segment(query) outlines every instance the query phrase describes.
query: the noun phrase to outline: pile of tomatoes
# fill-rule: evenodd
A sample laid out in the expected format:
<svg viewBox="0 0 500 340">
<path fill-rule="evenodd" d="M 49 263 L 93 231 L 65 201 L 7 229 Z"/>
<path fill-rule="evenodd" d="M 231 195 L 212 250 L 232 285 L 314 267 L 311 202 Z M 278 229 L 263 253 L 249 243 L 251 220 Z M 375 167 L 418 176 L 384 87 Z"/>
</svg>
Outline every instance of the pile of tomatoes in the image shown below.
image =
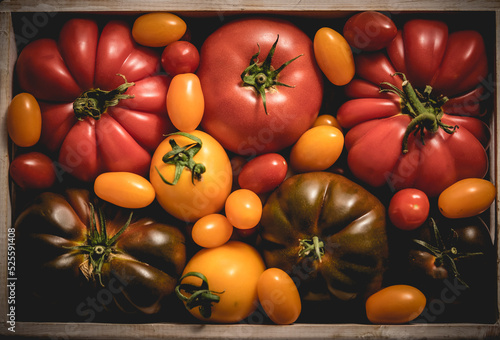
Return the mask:
<svg viewBox="0 0 500 340">
<path fill-rule="evenodd" d="M 202 322 L 249 322 L 259 313 L 275 324 L 299 323 L 315 299 L 330 302 L 332 317 L 324 320 L 337 323 L 334 310 L 346 309 L 354 322 L 395 323 L 474 320 L 479 314 L 470 312 L 493 294 L 496 286 L 496 255 L 488 227 L 482 220 L 497 196 L 495 184 L 487 180 L 490 137 L 488 103 L 483 81 L 488 75 L 487 46 L 478 31 L 450 29 L 443 20 L 415 18 L 394 22 L 388 14 L 364 11 L 343 20 L 341 29 L 323 26 L 308 32 L 285 18 L 247 15 L 220 25 L 198 43 L 189 22 L 172 13 L 148 13 L 128 21 L 71 18 L 63 24 L 58 37 L 37 39 L 21 49 L 16 65 L 16 83 L 20 89 L 7 111 L 7 129 L 15 150 L 9 172 L 20 198 L 14 214 L 20 270 L 25 276 L 23 290 L 40 300 L 38 304 L 87 321 L 99 320 L 100 312 L 157 315 L 162 322 L 171 320 L 161 315 L 188 312 Z M 494 313 L 489 308 L 478 320 L 490 319 Z M 455 286 L 453 298 L 442 294 Z M 444 304 L 446 311 L 435 313 L 436 306 Z M 40 194 L 34 201 L 26 198 L 34 193 Z M 41 254 L 32 260 L 30 252 Z"/>
</svg>

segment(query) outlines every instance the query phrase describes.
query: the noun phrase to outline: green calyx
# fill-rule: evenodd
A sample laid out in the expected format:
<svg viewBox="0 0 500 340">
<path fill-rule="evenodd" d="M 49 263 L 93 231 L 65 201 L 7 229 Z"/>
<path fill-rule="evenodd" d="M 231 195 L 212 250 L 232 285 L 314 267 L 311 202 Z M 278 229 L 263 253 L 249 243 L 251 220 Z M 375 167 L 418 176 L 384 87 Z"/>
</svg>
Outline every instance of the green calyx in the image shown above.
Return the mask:
<svg viewBox="0 0 500 340">
<path fill-rule="evenodd" d="M 412 119 L 407 128 L 404 135 L 402 145 L 402 151 L 405 155 L 408 151 L 408 139 L 411 133 L 415 135 L 419 132 L 421 142 L 424 146 L 424 137 L 425 131 L 432 133 L 437 132 L 440 128 L 448 134 L 453 134 L 458 127 L 457 125 L 453 126 L 444 124 L 441 120 L 444 114 L 442 107 L 449 99 L 445 96 L 440 96 L 437 98 L 431 98 L 432 86 L 427 86 L 422 94 L 414 88 L 403 73 L 397 72 L 392 76 L 401 75 L 403 79 L 402 90 L 390 83 L 386 82 L 381 83 L 381 87 L 380 92 L 389 92 L 396 93 L 402 100 L 403 112 L 409 115 Z M 386 85 L 389 88 L 381 88 Z"/>
<path fill-rule="evenodd" d="M 317 236 L 313 236 L 312 239 L 299 239 L 300 248 L 299 253 L 299 257 L 312 257 L 322 263 L 322 257 L 325 253 L 324 246 L 324 242 L 320 240 Z"/>
<path fill-rule="evenodd" d="M 177 184 L 184 169 L 186 168 L 191 171 L 191 175 L 192 183 L 195 184 L 195 180 L 201 180 L 201 175 L 207 170 L 203 163 L 196 163 L 194 160 L 194 156 L 199 152 L 202 147 L 202 140 L 195 136 L 181 131 L 166 135 L 168 136 L 179 135 L 186 137 L 194 141 L 194 142 L 181 147 L 176 142 L 173 138 L 168 141 L 172 148 L 173 149 L 162 157 L 162 161 L 166 164 L 171 164 L 175 166 L 174 180 L 170 182 L 162 175 L 157 167 L 155 167 L 156 170 L 163 182 L 169 185 L 173 185 Z"/>
<path fill-rule="evenodd" d="M 116 89 L 109 91 L 102 90 L 98 88 L 96 89 L 91 89 L 81 94 L 73 103 L 73 108 L 75 115 L 78 120 L 82 120 L 86 117 L 90 117 L 96 120 L 100 119 L 102 114 L 106 112 L 107 108 L 111 106 L 116 106 L 120 100 L 133 98 L 135 96 L 124 94 L 130 86 L 136 85 L 133 83 L 128 83 L 124 75 L 116 74 L 124 78 L 124 83 L 118 86 Z"/>
<path fill-rule="evenodd" d="M 221 300 L 219 295 L 225 292 L 216 292 L 209 289 L 209 285 L 206 277 L 202 273 L 196 272 L 188 272 L 179 279 L 179 284 L 175 287 L 175 292 L 178 298 L 185 302 L 185 307 L 189 310 L 198 306 L 201 315 L 205 318 L 210 318 L 212 311 L 212 307 L 214 303 L 217 303 Z M 200 287 L 192 284 L 181 283 L 185 278 L 191 276 L 199 278 L 202 280 Z M 181 292 L 186 292 L 189 296 L 186 295 Z"/>
<path fill-rule="evenodd" d="M 258 52 L 251 57 L 249 66 L 242 72 L 241 77 L 244 86 L 253 86 L 261 96 L 266 114 L 268 114 L 266 100 L 266 91 L 276 86 L 295 87 L 292 85 L 287 85 L 276 80 L 280 72 L 290 63 L 301 56 L 302 54 L 282 64 L 278 69 L 274 69 L 271 64 L 276 48 L 280 36 L 278 35 L 263 63 L 259 63 L 258 58 L 260 54 L 260 45 L 258 44 Z"/>
<path fill-rule="evenodd" d="M 423 247 L 423 248 L 435 257 L 435 264 L 437 267 L 442 266 L 465 287 L 469 287 L 461 278 L 456 265 L 455 260 L 484 254 L 482 252 L 464 253 L 459 252 L 456 246 L 446 247 L 443 241 L 439 230 L 433 218 L 429 218 L 429 222 L 431 225 L 435 241 L 435 245 L 432 245 L 422 240 L 414 239 L 412 241 Z M 456 230 L 451 229 L 452 234 L 456 236 Z"/>
<path fill-rule="evenodd" d="M 108 237 L 106 229 L 106 221 L 101 209 L 99 209 L 100 230 L 98 230 L 96 221 L 94 205 L 90 204 L 90 228 L 87 239 L 87 244 L 70 248 L 73 249 L 88 256 L 88 262 L 85 267 L 81 267 L 82 272 L 88 279 L 90 278 L 95 279 L 96 275 L 102 287 L 104 285 L 101 280 L 102 266 L 117 251 L 114 246 L 118 239 L 129 226 L 132 218 L 133 212 L 131 212 L 127 221 L 115 235 L 110 238 Z"/>
</svg>

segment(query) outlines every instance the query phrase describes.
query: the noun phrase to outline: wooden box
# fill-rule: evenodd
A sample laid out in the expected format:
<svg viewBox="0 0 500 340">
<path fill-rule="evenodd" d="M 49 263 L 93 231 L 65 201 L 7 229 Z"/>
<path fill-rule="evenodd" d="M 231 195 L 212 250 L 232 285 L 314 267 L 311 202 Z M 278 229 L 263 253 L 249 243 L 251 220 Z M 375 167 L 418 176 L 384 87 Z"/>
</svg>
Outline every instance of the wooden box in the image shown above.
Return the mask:
<svg viewBox="0 0 500 340">
<path fill-rule="evenodd" d="M 463 323 L 444 324 L 428 323 L 401 325 L 340 324 L 294 324 L 289 326 L 263 325 L 258 322 L 229 325 L 185 323 L 98 323 L 28 322 L 20 320 L 9 314 L 8 297 L 15 297 L 15 290 L 9 288 L 8 284 L 18 279 L 8 274 L 8 268 L 16 263 L 7 260 L 7 249 L 10 244 L 15 244 L 12 233 L 12 193 L 8 173 L 11 152 L 6 129 L 6 112 L 13 95 L 13 75 L 18 46 L 35 37 L 44 26 L 60 13 L 65 15 L 73 13 L 94 13 L 104 15 L 130 15 L 143 12 L 162 11 L 171 12 L 188 17 L 215 17 L 222 22 L 226 17 L 249 13 L 273 13 L 301 17 L 329 19 L 348 16 L 357 11 L 368 10 L 385 11 L 392 14 L 426 12 L 441 13 L 445 15 L 456 12 L 464 19 L 468 15 L 487 18 L 484 22 L 485 28 L 491 31 L 493 39 L 490 58 L 494 67 L 491 78 L 487 79 L 490 93 L 494 98 L 494 110 L 491 116 L 491 127 L 493 132 L 492 145 L 489 150 L 491 180 L 498 185 L 500 178 L 497 162 L 500 157 L 497 127 L 500 115 L 499 103 L 500 95 L 496 86 L 500 80 L 499 64 L 500 42 L 500 2 L 493 0 L 456 1 L 452 0 L 389 1 L 307 0 L 293 2 L 284 0 L 265 1 L 249 0 L 194 0 L 172 1 L 150 0 L 142 2 L 126 0 L 117 1 L 23 0 L 5 0 L 0 3 L 0 116 L 2 128 L 0 132 L 0 192 L 1 196 L 0 215 L 0 251 L 3 259 L 0 263 L 0 336 L 15 336 L 24 338 L 75 339 L 126 339 L 131 338 L 154 339 L 213 339 L 217 338 L 274 339 L 447 339 L 500 339 L 500 321 L 497 314 L 496 322 L 487 324 Z M 491 209 L 490 228 L 497 250 L 497 259 L 500 258 L 498 208 L 498 196 Z M 14 31 L 15 20 L 21 20 L 22 31 Z M 497 274 L 500 274 L 500 265 L 497 265 Z"/>
</svg>

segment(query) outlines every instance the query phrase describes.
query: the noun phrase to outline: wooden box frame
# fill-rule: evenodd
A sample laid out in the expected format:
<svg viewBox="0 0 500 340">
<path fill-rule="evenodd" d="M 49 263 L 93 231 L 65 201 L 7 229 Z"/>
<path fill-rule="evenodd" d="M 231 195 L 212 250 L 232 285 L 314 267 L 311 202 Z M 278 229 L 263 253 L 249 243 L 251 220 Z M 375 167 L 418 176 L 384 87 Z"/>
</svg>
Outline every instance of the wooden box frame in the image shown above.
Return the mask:
<svg viewBox="0 0 500 340">
<path fill-rule="evenodd" d="M 493 0 L 475 0 L 467 1 L 439 0 L 400 1 L 308 0 L 293 2 L 282 0 L 267 1 L 259 0 L 214 0 L 210 1 L 196 0 L 160 0 L 136 1 L 124 0 L 118 1 L 96 0 L 86 1 L 52 0 L 37 1 L 23 0 L 4 0 L 0 5 L 0 126 L 0 192 L 1 196 L 0 211 L 0 279 L 0 336 L 14 336 L 26 338 L 77 339 L 105 338 L 112 339 L 140 338 L 147 339 L 220 339 L 224 338 L 271 339 L 418 339 L 500 339 L 500 319 L 492 324 L 414 324 L 410 325 L 312 324 L 297 324 L 286 326 L 240 324 L 230 325 L 213 325 L 162 323 L 139 324 L 71 323 L 59 323 L 15 322 L 15 332 L 8 331 L 9 322 L 7 263 L 6 259 L 9 228 L 12 228 L 11 198 L 8 174 L 9 162 L 9 146 L 5 120 L 7 108 L 12 96 L 12 84 L 14 64 L 16 59 L 16 44 L 13 29 L 12 12 L 94 12 L 117 13 L 163 11 L 179 13 L 187 12 L 216 14 L 234 12 L 274 12 L 307 15 L 334 15 L 350 11 L 371 10 L 396 12 L 401 11 L 486 11 L 494 13 L 496 34 L 495 38 L 494 85 L 500 82 L 499 62 L 500 46 L 500 2 Z M 497 184 L 500 179 L 497 164 L 499 157 L 498 131 L 493 136 L 490 152 L 490 166 L 491 180 Z M 500 235 L 498 195 L 491 213 L 492 236 L 498 241 Z M 499 106 L 500 93 L 495 86 L 494 109 L 491 122 L 493 131 L 497 131 L 500 113 Z M 497 256 L 500 260 L 500 251 L 496 240 Z M 496 273 L 500 273 L 498 264 Z"/>
</svg>

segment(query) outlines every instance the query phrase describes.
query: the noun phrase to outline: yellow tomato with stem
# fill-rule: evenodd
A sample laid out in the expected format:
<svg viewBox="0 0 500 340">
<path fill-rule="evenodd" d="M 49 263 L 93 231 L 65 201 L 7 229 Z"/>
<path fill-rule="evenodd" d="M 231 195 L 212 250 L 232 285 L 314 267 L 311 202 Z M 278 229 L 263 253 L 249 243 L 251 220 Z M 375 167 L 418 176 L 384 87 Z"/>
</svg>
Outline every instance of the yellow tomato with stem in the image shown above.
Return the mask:
<svg viewBox="0 0 500 340">
<path fill-rule="evenodd" d="M 196 129 L 200 123 L 202 119 L 204 111 L 204 97 L 200 81 L 197 75 L 193 73 L 183 73 L 173 77 L 168 90 L 166 98 L 166 106 L 169 117 L 172 123 L 179 131 L 190 132 Z"/>
</svg>

